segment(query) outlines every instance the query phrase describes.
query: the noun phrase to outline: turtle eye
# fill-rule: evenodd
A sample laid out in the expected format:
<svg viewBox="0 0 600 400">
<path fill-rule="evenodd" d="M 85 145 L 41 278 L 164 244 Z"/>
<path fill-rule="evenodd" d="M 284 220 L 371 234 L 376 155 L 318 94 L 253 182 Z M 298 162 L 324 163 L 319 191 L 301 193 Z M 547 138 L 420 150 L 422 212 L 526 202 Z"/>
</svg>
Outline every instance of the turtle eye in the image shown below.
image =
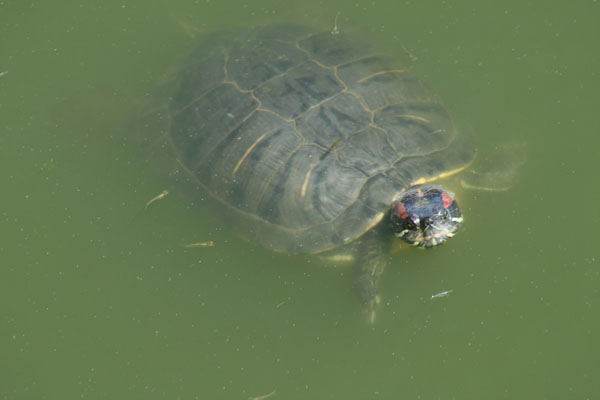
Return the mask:
<svg viewBox="0 0 600 400">
<path fill-rule="evenodd" d="M 443 215 L 443 219 L 448 219 L 449 217 L 449 211 L 446 209 L 445 208 Z"/>
<path fill-rule="evenodd" d="M 407 227 L 411 230 L 416 230 L 417 227 L 415 223 L 412 219 L 413 218 L 407 218 Z"/>
</svg>

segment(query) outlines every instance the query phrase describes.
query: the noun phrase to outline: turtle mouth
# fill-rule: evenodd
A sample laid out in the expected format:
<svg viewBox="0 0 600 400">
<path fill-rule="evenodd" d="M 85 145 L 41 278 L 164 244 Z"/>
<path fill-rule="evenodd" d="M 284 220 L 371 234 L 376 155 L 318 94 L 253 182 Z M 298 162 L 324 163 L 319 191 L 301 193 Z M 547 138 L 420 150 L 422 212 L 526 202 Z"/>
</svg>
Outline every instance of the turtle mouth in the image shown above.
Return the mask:
<svg viewBox="0 0 600 400">
<path fill-rule="evenodd" d="M 422 230 L 420 229 L 412 231 L 408 230 L 402 232 L 396 233 L 396 237 L 400 238 L 406 242 L 416 247 L 427 249 L 435 247 L 445 242 L 450 238 L 454 236 L 458 230 L 462 217 L 459 221 L 452 221 L 456 223 L 451 225 L 445 224 L 441 226 L 432 225 Z"/>
</svg>

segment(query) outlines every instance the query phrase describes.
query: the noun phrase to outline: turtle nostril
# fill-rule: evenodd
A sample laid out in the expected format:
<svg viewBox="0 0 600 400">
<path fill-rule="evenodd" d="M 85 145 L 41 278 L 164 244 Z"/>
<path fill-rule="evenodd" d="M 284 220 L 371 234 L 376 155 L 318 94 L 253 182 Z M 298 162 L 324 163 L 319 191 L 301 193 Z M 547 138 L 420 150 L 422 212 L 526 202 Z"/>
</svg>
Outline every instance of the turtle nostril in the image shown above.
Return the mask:
<svg viewBox="0 0 600 400">
<path fill-rule="evenodd" d="M 433 224 L 433 220 L 431 218 L 427 217 L 421 220 L 421 226 L 422 230 L 424 230 L 428 228 Z"/>
</svg>

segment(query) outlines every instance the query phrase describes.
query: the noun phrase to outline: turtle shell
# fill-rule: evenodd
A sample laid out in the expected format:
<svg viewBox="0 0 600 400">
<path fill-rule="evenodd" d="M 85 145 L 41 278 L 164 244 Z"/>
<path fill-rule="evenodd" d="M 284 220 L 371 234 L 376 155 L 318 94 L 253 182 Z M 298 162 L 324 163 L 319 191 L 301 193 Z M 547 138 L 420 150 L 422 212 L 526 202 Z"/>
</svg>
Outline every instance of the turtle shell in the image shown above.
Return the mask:
<svg viewBox="0 0 600 400">
<path fill-rule="evenodd" d="M 217 200 L 224 216 L 243 236 L 273 250 L 300 253 L 317 253 L 344 245 L 355 240 L 380 222 L 398 195 L 411 185 L 433 180 L 464 168 L 473 158 L 474 148 L 458 135 L 453 121 L 439 99 L 417 78 L 406 70 L 407 63 L 386 54 L 349 33 L 320 32 L 308 27 L 276 25 L 214 34 L 197 41 L 155 93 L 153 103 L 144 120 L 144 140 L 151 145 L 150 157 L 171 160 L 170 175 L 185 185 Z"/>
</svg>

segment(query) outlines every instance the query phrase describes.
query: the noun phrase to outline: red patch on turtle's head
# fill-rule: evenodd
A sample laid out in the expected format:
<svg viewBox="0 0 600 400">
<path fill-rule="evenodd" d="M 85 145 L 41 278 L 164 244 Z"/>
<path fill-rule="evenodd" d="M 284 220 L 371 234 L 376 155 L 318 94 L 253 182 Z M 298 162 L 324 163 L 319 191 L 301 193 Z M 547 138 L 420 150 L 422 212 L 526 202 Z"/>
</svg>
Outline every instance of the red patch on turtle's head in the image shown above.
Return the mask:
<svg viewBox="0 0 600 400">
<path fill-rule="evenodd" d="M 404 206 L 404 203 L 400 202 L 396 204 L 396 215 L 400 217 L 401 218 L 406 219 L 408 216 Z"/>
<path fill-rule="evenodd" d="M 443 204 L 445 208 L 447 208 L 451 205 L 454 200 L 447 192 L 443 192 L 442 194 Z"/>
</svg>

